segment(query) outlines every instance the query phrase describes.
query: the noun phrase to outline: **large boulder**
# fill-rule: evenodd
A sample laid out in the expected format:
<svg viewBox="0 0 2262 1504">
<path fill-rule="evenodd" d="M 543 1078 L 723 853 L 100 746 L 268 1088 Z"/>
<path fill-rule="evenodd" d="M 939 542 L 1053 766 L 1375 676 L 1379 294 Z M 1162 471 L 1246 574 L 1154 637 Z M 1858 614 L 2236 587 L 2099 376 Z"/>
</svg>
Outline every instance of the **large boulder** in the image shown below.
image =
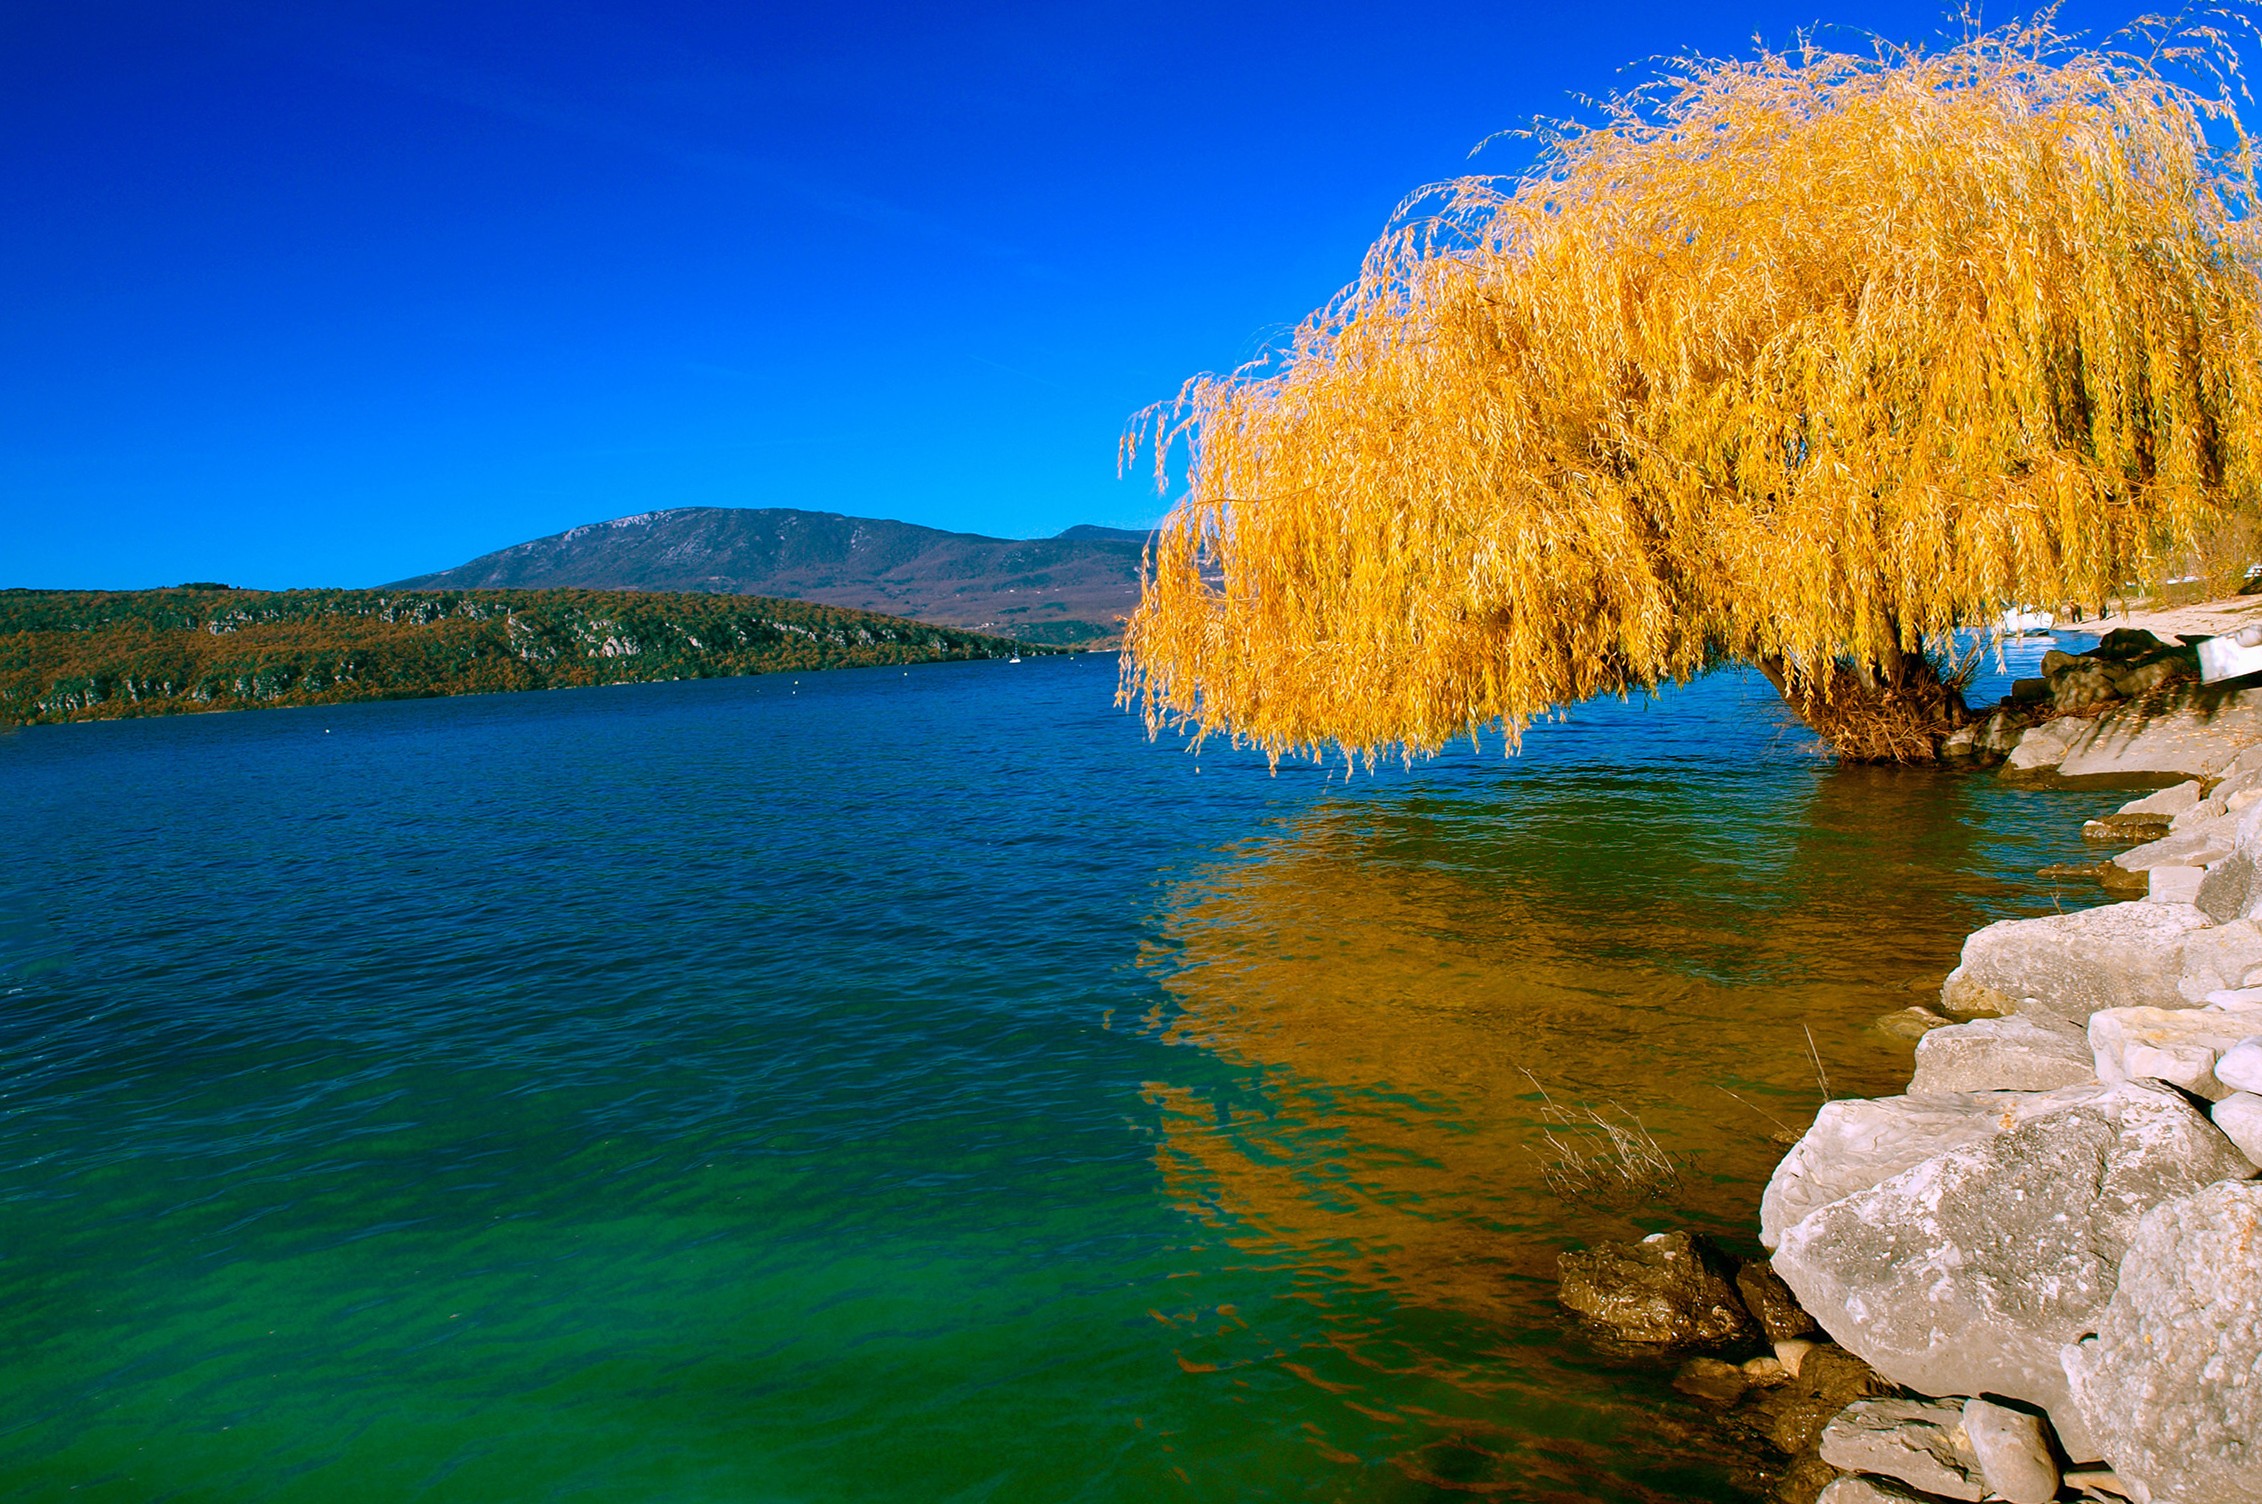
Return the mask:
<svg viewBox="0 0 2262 1504">
<path fill-rule="evenodd" d="M 1560 1302 L 1621 1342 L 1669 1348 L 1725 1346 L 1758 1340 L 1758 1329 L 1743 1306 L 1733 1283 L 1734 1263 L 1701 1235 L 1679 1231 L 1653 1234 L 1636 1243 L 1605 1243 L 1586 1250 L 1566 1252 L 1558 1256 Z"/>
<path fill-rule="evenodd" d="M 1960 964 L 1943 985 L 1943 1004 L 1953 1013 L 2031 1011 L 2082 1024 L 2099 1008 L 2143 1005 L 2171 1007 L 2187 1002 L 2179 988 L 2187 945 L 2213 922 L 2189 905 L 2128 902 L 2066 914 L 1997 922 L 1967 936 Z"/>
<path fill-rule="evenodd" d="M 2083 1031 L 2064 1021 L 2046 1017 L 2019 1015 L 1979 1020 L 1929 1031 L 1917 1043 L 1909 1095 L 1936 1095 L 2000 1090 L 2043 1091 L 2094 1081 L 2091 1048 Z"/>
<path fill-rule="evenodd" d="M 2046 1093 L 2016 1091 L 1838 1100 L 1823 1105 L 1810 1129 L 1778 1164 L 1761 1196 L 1761 1242 L 1772 1249 L 1786 1229 L 1816 1210 L 1874 1185 L 1939 1154 L 2003 1131 L 2027 1117 L 2057 1110 L 2100 1093 L 2101 1087 L 2074 1087 Z"/>
<path fill-rule="evenodd" d="M 2253 1011 L 2227 1012 L 2212 1008 L 2166 1009 L 2139 1007 L 2101 1010 L 2090 1017 L 2087 1032 L 2099 1081 L 2109 1084 L 2144 1078 L 2164 1081 L 2214 1102 L 2230 1095 L 2233 1088 L 2218 1080 L 2214 1069 L 2220 1056 L 2260 1033 Z"/>
<path fill-rule="evenodd" d="M 2258 1504 L 2262 1499 L 2262 1186 L 2248 1182 L 2216 1185 L 2153 1209 L 2137 1225 L 2120 1266 L 2116 1292 L 2090 1331 L 2061 1354 L 2074 1403 L 2116 1472 L 2160 1498 L 2188 1504 Z"/>
<path fill-rule="evenodd" d="M 1772 1265 L 1825 1330 L 1891 1380 L 1928 1394 L 2000 1395 L 2046 1408 L 2076 1461 L 2099 1455 L 2067 1389 L 2059 1352 L 2093 1327 L 2113 1291 L 2119 1261 L 2145 1212 L 2218 1180 L 2252 1176 L 2252 1163 L 2180 1095 L 2164 1087 L 2132 1083 L 2091 1091 L 2069 1105 L 2024 1117 L 2004 1130 L 1949 1150 L 1810 1214 L 1783 1231 Z"/>
</svg>

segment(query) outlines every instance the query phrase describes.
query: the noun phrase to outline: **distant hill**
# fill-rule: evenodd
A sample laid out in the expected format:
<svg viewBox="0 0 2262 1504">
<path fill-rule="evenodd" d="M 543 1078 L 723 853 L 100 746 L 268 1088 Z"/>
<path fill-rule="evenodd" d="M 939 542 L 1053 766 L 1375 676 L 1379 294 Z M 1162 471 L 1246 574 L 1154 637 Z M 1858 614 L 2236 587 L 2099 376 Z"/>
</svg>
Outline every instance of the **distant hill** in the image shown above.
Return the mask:
<svg viewBox="0 0 2262 1504">
<path fill-rule="evenodd" d="M 829 606 L 735 595 L 625 591 L 230 590 L 221 585 L 127 592 L 0 590 L 0 725 L 707 677 L 1007 657 L 1016 649 L 1002 639 Z"/>
<path fill-rule="evenodd" d="M 807 510 L 700 507 L 650 512 L 579 527 L 492 553 L 453 568 L 399 582 L 398 588 L 562 588 L 716 592 L 784 597 L 905 617 L 937 625 L 1003 634 L 1022 641 L 1067 644 L 1114 638 L 1137 600 L 1145 533 L 1084 524 L 1047 539 L 1011 540 Z"/>
</svg>

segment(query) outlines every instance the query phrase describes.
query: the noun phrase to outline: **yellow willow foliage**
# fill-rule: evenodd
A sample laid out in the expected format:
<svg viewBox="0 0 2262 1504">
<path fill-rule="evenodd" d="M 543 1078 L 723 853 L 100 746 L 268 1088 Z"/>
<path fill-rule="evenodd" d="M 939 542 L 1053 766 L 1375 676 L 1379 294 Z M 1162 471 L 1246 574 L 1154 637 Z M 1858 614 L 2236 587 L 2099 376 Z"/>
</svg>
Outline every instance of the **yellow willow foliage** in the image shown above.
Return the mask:
<svg viewBox="0 0 2262 1504">
<path fill-rule="evenodd" d="M 1359 278 L 1266 363 L 1189 382 L 1176 403 L 1146 413 L 1126 444 L 1154 443 L 1159 481 L 1178 441 L 1186 443 L 1188 491 L 1157 535 L 1143 599 L 1127 626 L 1123 693 L 1149 720 L 1287 753 L 1424 754 L 1497 723 L 1513 746 L 1532 719 L 1593 696 L 1684 679 L 1728 658 L 1778 663 L 1791 688 L 1827 693 L 1835 662 L 1866 671 L 2018 602 L 2100 601 L 2158 573 L 2229 509 L 2254 503 L 2262 422 L 2262 285 L 2257 276 L 2253 167 L 2228 95 L 2237 64 L 2220 30 L 2154 35 L 2149 53 L 2074 48 L 2042 21 L 1980 34 L 1938 54 L 1800 52 L 1681 64 L 1660 84 L 1610 102 L 1602 125 L 1557 132 L 1521 180 L 1467 179 L 1435 189 L 1443 208 L 1399 225 L 1370 251 Z"/>
</svg>

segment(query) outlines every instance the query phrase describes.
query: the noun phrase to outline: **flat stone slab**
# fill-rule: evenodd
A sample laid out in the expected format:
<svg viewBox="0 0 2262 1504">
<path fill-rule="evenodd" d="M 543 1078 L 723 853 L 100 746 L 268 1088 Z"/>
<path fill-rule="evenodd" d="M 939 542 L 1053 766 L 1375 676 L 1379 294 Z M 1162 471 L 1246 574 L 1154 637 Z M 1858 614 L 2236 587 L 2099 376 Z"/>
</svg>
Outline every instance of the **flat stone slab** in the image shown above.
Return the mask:
<svg viewBox="0 0 2262 1504">
<path fill-rule="evenodd" d="M 2129 872 L 2142 872 L 2157 867 L 2191 866 L 2204 867 L 2230 855 L 2235 846 L 2238 818 L 2226 814 L 2210 821 L 2173 831 L 2168 835 L 2116 854 L 2112 859 L 2113 864 Z"/>
<path fill-rule="evenodd" d="M 2262 743 L 2262 688 L 2224 693 L 2195 687 L 2173 695 L 2165 706 L 2140 701 L 2124 705 L 2083 724 L 2087 729 L 2070 737 L 2055 770 L 2064 777 L 2162 775 L 2207 778 L 2223 773 L 2242 750 Z M 2020 751 L 2035 733 L 2021 740 Z"/>
<path fill-rule="evenodd" d="M 1859 1192 L 1823 1206 L 1783 1230 L 1771 1265 L 1825 1330 L 1889 1380 L 1930 1395 L 1994 1395 L 2045 1409 L 2074 1461 L 2101 1455 L 2067 1386 L 2062 1349 L 2092 1331 L 2115 1290 L 2120 1261 L 2145 1213 L 2220 1180 L 2251 1177 L 2253 1164 L 2179 1093 L 2134 1082 L 2087 1092 L 2073 1104 L 2023 1117 L 2005 1130 L 1938 1154 Z"/>
<path fill-rule="evenodd" d="M 2085 1033 L 2066 1022 L 2039 1017 L 2019 1015 L 1975 1021 L 1932 1030 L 1916 1042 L 1914 1075 L 1907 1090 L 1911 1096 L 1955 1094 L 2002 1090 L 2033 1092 L 2085 1084 L 2095 1080 L 2092 1051 Z"/>
<path fill-rule="evenodd" d="M 2067 914 L 1992 923 L 1966 938 L 1960 964 L 1943 985 L 1943 1006 L 1952 1013 L 2034 1011 L 2082 1025 L 2099 1008 L 2145 1005 L 2171 1007 L 2188 1001 L 2180 989 L 2187 947 L 2214 922 L 2193 906 L 2130 901 Z"/>
<path fill-rule="evenodd" d="M 2182 782 L 2130 801 L 2120 806 L 2116 813 L 2133 816 L 2152 816 L 2171 821 L 2199 803 L 2202 797 L 2202 786 L 2195 779 Z"/>
<path fill-rule="evenodd" d="M 2262 1185 L 2241 1182 L 2210 1186 L 2149 1211 L 2137 1224 L 2120 1267 L 2116 1291 L 2094 1325 L 2094 1335 L 2067 1345 L 2061 1357 L 2074 1401 L 2116 1474 L 2149 1490 L 2152 1497 L 2194 1504 L 2262 1504 L 2262 1248 Z"/>
<path fill-rule="evenodd" d="M 1866 1399 L 1849 1405 L 1825 1427 L 1818 1446 L 1822 1459 L 1845 1472 L 1886 1476 L 1933 1495 L 1976 1504 L 1987 1495 L 1978 1460 L 1963 1426 L 1961 1401 Z"/>
</svg>

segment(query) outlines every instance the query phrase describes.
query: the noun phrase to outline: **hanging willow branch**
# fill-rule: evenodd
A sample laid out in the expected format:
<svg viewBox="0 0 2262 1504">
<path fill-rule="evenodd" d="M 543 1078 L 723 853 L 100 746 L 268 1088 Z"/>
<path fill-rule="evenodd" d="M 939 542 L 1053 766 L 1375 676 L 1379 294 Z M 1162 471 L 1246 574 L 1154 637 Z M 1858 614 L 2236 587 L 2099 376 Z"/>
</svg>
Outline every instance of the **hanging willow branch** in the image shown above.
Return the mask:
<svg viewBox="0 0 2262 1504">
<path fill-rule="evenodd" d="M 1189 489 L 1157 534 L 1142 601 L 1128 624 L 1122 693 L 1150 722 L 1289 754 L 1416 755 L 1497 725 L 1510 743 L 1550 709 L 1689 677 L 1729 659 L 1772 665 L 1793 705 L 1816 704 L 2015 602 L 2098 601 L 2158 572 L 2225 513 L 2255 500 L 2262 415 L 2262 315 L 2250 146 L 2231 105 L 2237 59 L 2222 29 L 2153 27 L 2102 50 L 2069 43 L 2044 17 L 1937 52 L 1763 52 L 1748 61 L 1694 60 L 1606 106 L 1600 125 L 1556 130 L 1521 180 L 1461 179 L 1409 202 L 1350 286 L 1266 363 L 1194 381 L 1130 430 L 1125 459 L 1151 446 L 1159 482 L 1182 445 Z"/>
</svg>

